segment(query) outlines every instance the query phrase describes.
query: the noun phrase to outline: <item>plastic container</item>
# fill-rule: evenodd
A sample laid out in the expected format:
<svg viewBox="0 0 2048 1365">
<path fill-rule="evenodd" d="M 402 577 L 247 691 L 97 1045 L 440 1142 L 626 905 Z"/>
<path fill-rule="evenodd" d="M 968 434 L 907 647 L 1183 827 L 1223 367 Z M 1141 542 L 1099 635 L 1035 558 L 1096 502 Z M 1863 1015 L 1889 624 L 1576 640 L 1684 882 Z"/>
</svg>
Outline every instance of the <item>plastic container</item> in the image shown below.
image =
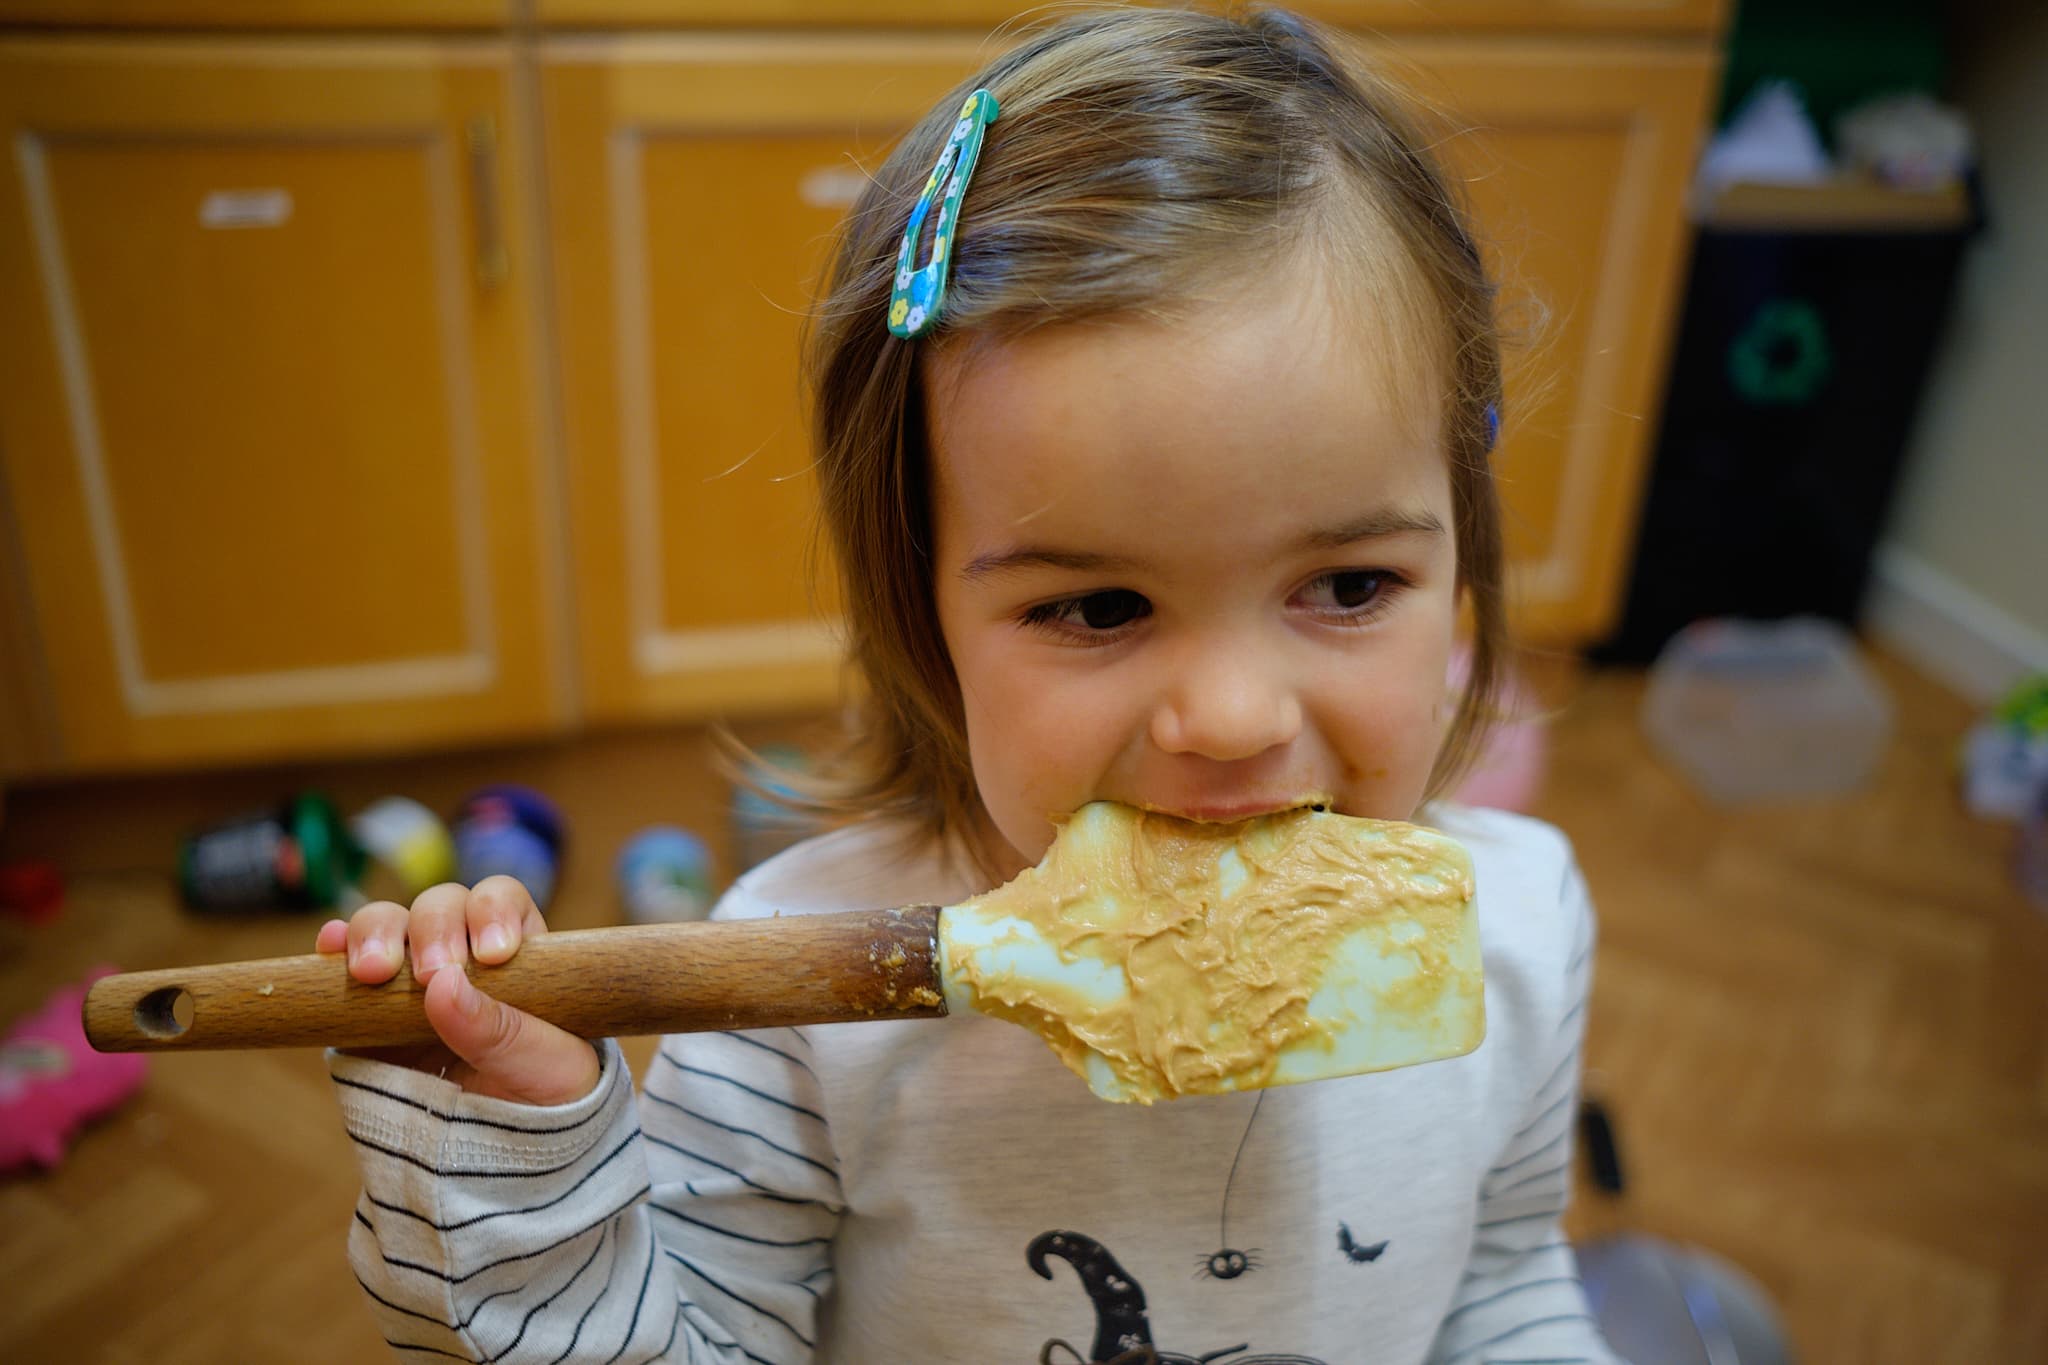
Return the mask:
<svg viewBox="0 0 2048 1365">
<path fill-rule="evenodd" d="M 1641 720 L 1655 748 L 1710 797 L 1721 802 L 1832 796 L 1854 791 L 1869 778 L 1891 733 L 1891 704 L 1881 686 L 1860 661 L 1853 638 L 1837 624 L 1810 616 L 1775 622 L 1712 620 L 1690 625 L 1669 642 L 1653 668 Z"/>
<path fill-rule="evenodd" d="M 409 900 L 430 887 L 455 879 L 458 869 L 452 838 L 445 825 L 428 808 L 404 796 L 391 796 L 379 800 L 357 814 L 350 823 L 351 833 L 371 857 L 373 874 L 380 871 L 388 876 L 395 894 L 390 898 Z M 385 888 L 365 886 L 365 895 Z"/>
<path fill-rule="evenodd" d="M 566 831 L 560 812 L 545 796 L 527 787 L 503 784 L 482 789 L 465 800 L 455 823 L 453 838 L 460 880 L 472 886 L 491 875 L 507 875 L 521 881 L 540 909 L 545 910 L 555 889 Z"/>
<path fill-rule="evenodd" d="M 704 919 L 714 903 L 711 857 L 705 843 L 692 833 L 674 826 L 653 826 L 634 835 L 621 850 L 616 867 L 616 878 L 626 918 L 633 923 L 654 923 Z"/>
<path fill-rule="evenodd" d="M 2015 875 L 2023 892 L 2037 909 L 2048 914 L 2048 784 L 2044 784 L 2038 792 L 2032 810 L 2021 819 L 2015 850 Z"/>
<path fill-rule="evenodd" d="M 203 830 L 187 839 L 179 850 L 178 881 L 188 906 L 203 910 L 255 910 L 281 908 L 326 908 L 338 905 L 360 879 L 366 857 L 330 801 L 310 790 L 291 797 L 274 810 L 254 812 Z"/>
<path fill-rule="evenodd" d="M 1971 813 L 1981 818 L 2023 821 L 2033 812 L 2040 797 L 2048 793 L 2048 674 L 2026 678 L 1966 735 L 1961 758 L 1964 800 Z"/>
</svg>

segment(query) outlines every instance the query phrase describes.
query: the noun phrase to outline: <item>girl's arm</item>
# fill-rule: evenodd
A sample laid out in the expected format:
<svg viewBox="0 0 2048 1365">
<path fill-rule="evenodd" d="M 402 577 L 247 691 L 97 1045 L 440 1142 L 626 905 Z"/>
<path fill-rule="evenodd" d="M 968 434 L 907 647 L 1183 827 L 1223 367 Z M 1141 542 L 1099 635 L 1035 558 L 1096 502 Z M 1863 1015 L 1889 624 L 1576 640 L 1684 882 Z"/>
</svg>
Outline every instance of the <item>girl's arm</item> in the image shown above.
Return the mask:
<svg viewBox="0 0 2048 1365">
<path fill-rule="evenodd" d="M 1591 974 L 1595 922 L 1581 875 L 1572 863 L 1563 882 L 1563 923 L 1574 928 L 1559 1011 L 1540 1056 L 1539 1082 L 1482 1186 L 1467 1269 L 1428 1357 L 1429 1365 L 1504 1365 L 1508 1362 L 1541 1361 L 1549 1365 L 1623 1365 L 1603 1341 L 1580 1282 L 1576 1258 L 1559 1222 L 1568 1202 L 1573 1168 L 1581 1051 Z"/>
<path fill-rule="evenodd" d="M 435 1076 L 333 1053 L 329 1061 L 365 1179 L 350 1238 L 350 1261 L 398 1357 L 409 1360 L 809 1362 L 813 1356 L 817 1304 L 828 1283 L 830 1240 L 840 1207 L 835 1162 L 799 1034 L 787 1031 L 668 1038 L 637 1106 L 624 1057 L 612 1042 L 601 1046 L 601 1078 L 593 1093 L 569 1104 L 536 1108 L 470 1094 Z"/>
</svg>

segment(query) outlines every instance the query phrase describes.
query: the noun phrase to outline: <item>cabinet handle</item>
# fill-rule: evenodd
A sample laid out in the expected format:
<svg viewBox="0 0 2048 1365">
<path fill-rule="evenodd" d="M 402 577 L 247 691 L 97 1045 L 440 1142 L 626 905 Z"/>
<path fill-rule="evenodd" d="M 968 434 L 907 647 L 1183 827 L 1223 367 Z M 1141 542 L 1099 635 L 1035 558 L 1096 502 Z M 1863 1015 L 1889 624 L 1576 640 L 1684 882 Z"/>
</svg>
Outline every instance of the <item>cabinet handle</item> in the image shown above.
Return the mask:
<svg viewBox="0 0 2048 1365">
<path fill-rule="evenodd" d="M 509 275 L 509 256 L 505 245 L 499 202 L 497 154 L 498 146 L 496 121 L 490 115 L 480 115 L 470 120 L 466 129 L 475 247 L 475 271 L 478 284 L 487 289 L 501 284 Z"/>
</svg>

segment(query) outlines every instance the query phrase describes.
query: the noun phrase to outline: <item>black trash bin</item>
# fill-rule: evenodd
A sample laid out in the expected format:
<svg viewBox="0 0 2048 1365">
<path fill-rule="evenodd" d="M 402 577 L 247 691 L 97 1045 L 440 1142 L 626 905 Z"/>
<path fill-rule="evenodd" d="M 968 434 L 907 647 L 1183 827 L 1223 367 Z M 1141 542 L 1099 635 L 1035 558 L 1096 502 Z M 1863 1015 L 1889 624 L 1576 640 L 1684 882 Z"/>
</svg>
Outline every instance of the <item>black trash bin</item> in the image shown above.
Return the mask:
<svg viewBox="0 0 2048 1365">
<path fill-rule="evenodd" d="M 1867 188 L 1857 191 L 1783 191 L 1742 196 L 1698 233 L 1622 622 L 1592 656 L 1604 662 L 1639 663 L 1652 659 L 1671 635 L 1697 619 L 1724 615 L 1771 618 L 1810 613 L 1854 625 L 1915 410 L 1975 213 L 1966 194 L 1914 200 Z"/>
</svg>

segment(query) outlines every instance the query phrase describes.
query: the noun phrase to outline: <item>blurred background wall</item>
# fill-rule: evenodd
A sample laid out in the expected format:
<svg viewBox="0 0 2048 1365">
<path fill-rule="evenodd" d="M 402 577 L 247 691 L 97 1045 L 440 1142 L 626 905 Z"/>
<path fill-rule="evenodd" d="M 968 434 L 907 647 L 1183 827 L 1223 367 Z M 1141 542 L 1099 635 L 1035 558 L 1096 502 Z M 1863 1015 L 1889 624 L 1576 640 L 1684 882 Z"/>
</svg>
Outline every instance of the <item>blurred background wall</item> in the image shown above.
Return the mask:
<svg viewBox="0 0 2048 1365">
<path fill-rule="evenodd" d="M 1954 7 L 1953 100 L 1972 120 L 1986 174 L 1987 225 L 1968 254 L 1914 430 L 1892 524 L 1879 551 L 1870 614 L 1873 627 L 1937 676 L 1982 701 L 2023 670 L 2048 671 L 2048 433 L 2044 433 L 2042 388 L 2048 373 L 2048 107 L 2042 95 L 2043 72 L 2048 72 L 2048 8 L 2028 0 L 1980 0 Z"/>
</svg>

